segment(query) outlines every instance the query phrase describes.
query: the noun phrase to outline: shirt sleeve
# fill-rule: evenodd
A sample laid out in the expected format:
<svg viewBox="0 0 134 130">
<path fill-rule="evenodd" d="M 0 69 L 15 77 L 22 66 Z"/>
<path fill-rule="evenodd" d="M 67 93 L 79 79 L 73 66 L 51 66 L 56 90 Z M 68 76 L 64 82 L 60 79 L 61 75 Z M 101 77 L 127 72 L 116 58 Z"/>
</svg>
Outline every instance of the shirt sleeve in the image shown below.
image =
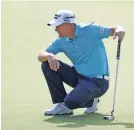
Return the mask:
<svg viewBox="0 0 134 130">
<path fill-rule="evenodd" d="M 48 46 L 45 50 L 46 51 L 50 53 L 56 54 L 60 52 L 61 52 L 60 45 L 60 39 L 59 38 L 55 40 L 52 44 Z"/>
<path fill-rule="evenodd" d="M 100 25 L 95 23 L 94 23 L 90 25 L 90 32 L 94 35 L 102 39 L 104 38 L 108 38 L 110 35 L 110 28 L 105 26 Z"/>
</svg>

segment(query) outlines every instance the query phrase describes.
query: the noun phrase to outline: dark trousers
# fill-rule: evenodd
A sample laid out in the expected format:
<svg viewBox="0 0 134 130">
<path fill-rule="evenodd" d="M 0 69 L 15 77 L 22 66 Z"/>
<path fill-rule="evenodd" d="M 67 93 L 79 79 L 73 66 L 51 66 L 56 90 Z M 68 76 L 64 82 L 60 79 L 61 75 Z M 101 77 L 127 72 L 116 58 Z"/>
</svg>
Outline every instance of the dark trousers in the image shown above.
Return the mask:
<svg viewBox="0 0 134 130">
<path fill-rule="evenodd" d="M 93 78 L 89 78 L 84 76 L 77 73 L 74 67 L 59 61 L 61 66 L 60 67 L 58 71 L 56 72 L 50 69 L 48 62 L 43 62 L 41 67 L 47 83 L 49 88 L 53 103 L 57 103 L 64 102 L 68 108 L 73 109 L 87 107 L 91 107 L 93 104 L 94 98 L 97 98 L 103 95 L 108 89 L 109 85 L 109 81 L 104 79 Z M 63 82 L 74 88 L 69 94 L 67 94 L 64 87 Z"/>
</svg>

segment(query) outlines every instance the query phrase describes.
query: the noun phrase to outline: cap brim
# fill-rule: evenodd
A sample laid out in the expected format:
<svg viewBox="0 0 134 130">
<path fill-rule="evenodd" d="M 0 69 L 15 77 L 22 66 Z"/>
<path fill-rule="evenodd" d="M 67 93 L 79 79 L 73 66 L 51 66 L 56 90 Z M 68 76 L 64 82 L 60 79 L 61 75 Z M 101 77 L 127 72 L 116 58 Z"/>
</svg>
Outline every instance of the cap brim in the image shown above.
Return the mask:
<svg viewBox="0 0 134 130">
<path fill-rule="evenodd" d="M 55 19 L 54 19 L 47 24 L 49 26 L 58 26 L 62 24 L 64 22 L 61 22 Z"/>
</svg>

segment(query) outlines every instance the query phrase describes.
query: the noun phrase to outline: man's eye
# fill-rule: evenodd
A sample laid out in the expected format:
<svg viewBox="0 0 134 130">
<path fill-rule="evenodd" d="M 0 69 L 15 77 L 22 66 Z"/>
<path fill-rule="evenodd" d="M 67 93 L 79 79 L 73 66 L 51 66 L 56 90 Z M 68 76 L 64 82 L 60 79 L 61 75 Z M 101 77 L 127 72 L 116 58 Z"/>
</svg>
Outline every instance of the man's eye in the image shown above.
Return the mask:
<svg viewBox="0 0 134 130">
<path fill-rule="evenodd" d="M 58 19 L 58 17 L 54 17 L 54 19 Z"/>
</svg>

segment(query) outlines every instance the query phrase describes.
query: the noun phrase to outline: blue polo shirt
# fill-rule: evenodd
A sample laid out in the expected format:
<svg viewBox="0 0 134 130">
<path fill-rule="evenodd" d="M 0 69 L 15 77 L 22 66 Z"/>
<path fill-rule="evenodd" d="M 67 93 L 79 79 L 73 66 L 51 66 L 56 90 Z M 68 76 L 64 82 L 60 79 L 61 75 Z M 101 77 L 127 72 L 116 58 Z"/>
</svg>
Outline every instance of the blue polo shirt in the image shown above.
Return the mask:
<svg viewBox="0 0 134 130">
<path fill-rule="evenodd" d="M 75 33 L 73 39 L 70 40 L 70 39 L 66 37 L 64 38 L 58 38 L 45 50 L 48 52 L 55 54 L 62 52 L 71 60 L 75 68 L 78 73 L 92 78 L 93 77 L 100 76 L 104 74 L 107 75 L 109 75 L 108 62 L 106 53 L 105 48 L 102 41 L 103 38 L 108 38 L 110 34 L 110 28 L 99 25 L 95 23 L 90 23 L 88 24 L 74 24 L 75 29 Z"/>
</svg>

